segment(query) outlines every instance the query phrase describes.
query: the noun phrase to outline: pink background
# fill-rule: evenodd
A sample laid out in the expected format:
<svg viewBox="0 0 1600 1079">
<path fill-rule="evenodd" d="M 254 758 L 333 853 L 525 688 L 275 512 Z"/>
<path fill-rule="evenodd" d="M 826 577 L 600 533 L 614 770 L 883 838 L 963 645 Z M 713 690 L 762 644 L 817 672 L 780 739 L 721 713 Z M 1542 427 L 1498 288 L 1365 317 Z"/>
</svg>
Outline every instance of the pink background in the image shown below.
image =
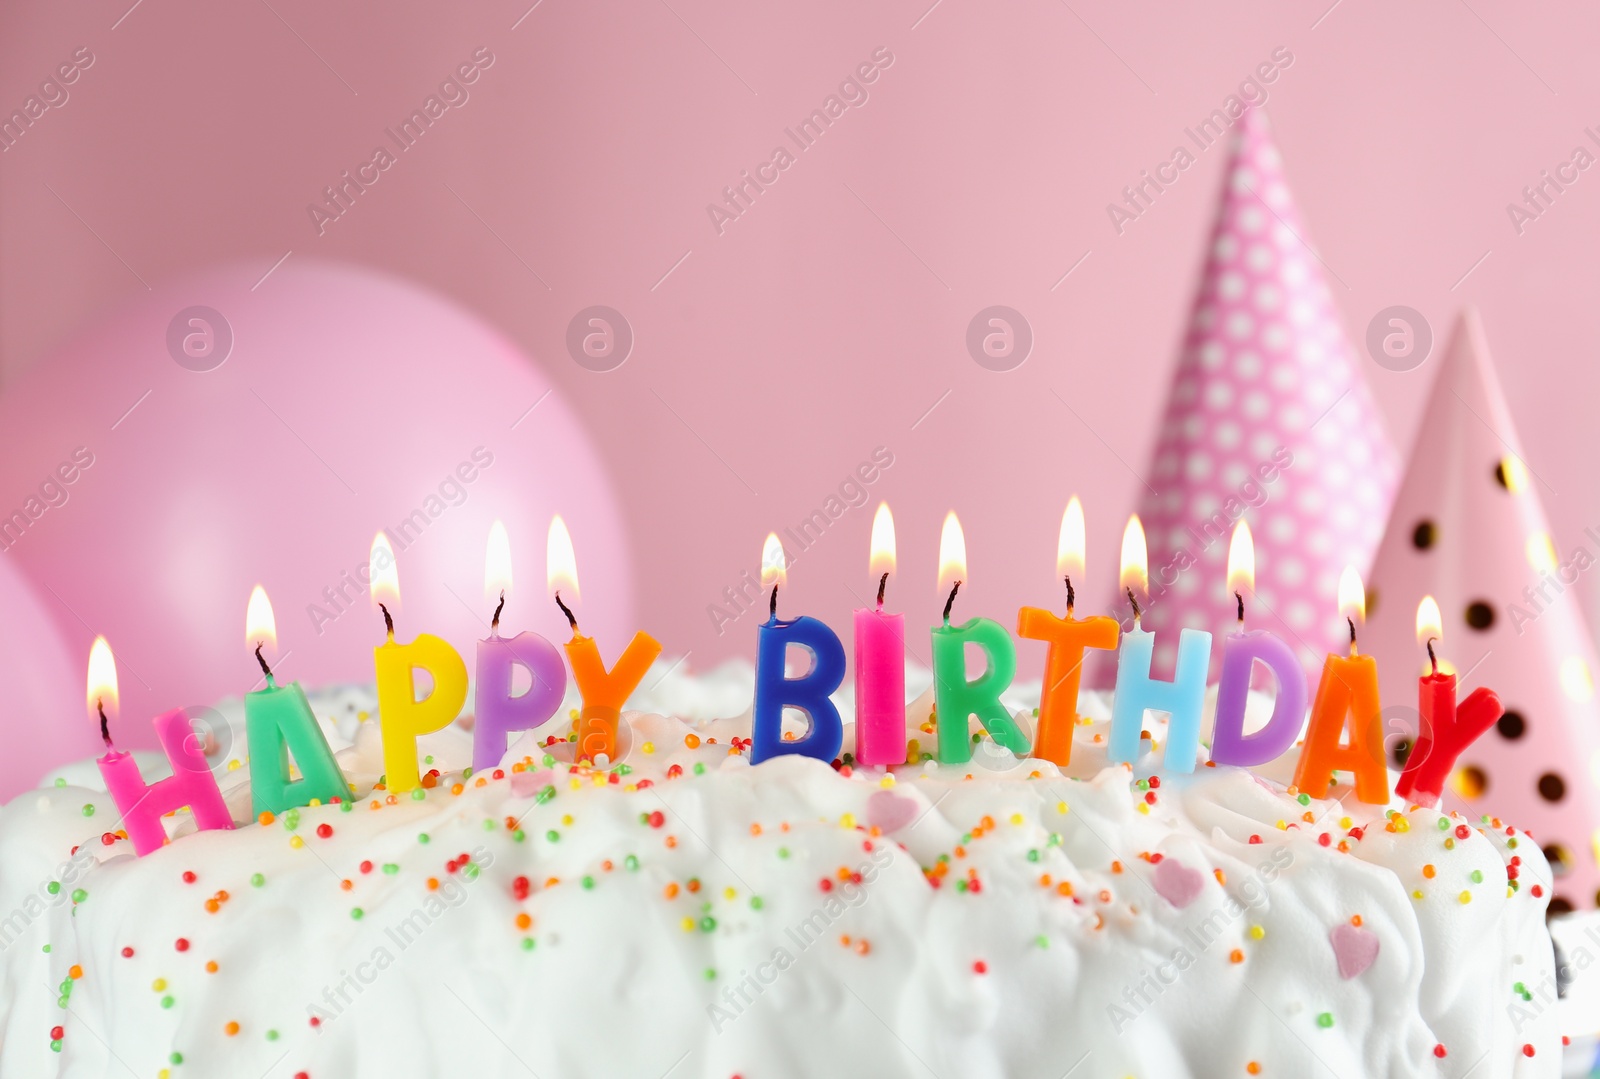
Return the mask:
<svg viewBox="0 0 1600 1079">
<path fill-rule="evenodd" d="M 1063 503 L 1077 491 L 1088 509 L 1092 602 L 1109 594 L 1122 522 L 1137 500 L 1216 198 L 1225 153 L 1214 147 L 1120 237 L 1104 209 L 1281 45 L 1296 58 L 1271 87 L 1268 108 L 1290 181 L 1353 339 L 1378 309 L 1406 303 L 1429 317 L 1440 348 L 1458 306 L 1478 302 L 1563 552 L 1600 516 L 1588 451 L 1600 376 L 1591 354 L 1600 174 L 1584 176 L 1519 237 L 1505 206 L 1582 143 L 1600 81 L 1591 55 L 1600 13 L 1571 2 L 1529 10 L 1504 0 L 1381 5 L 1365 0 L 1212 4 L 940 0 L 828 0 L 789 7 L 688 0 L 526 0 L 462 5 L 90 0 L 9 5 L 0 26 L 0 112 L 10 112 L 81 45 L 97 61 L 0 161 L 0 378 L 10 383 L 104 311 L 209 264 L 330 259 L 369 264 L 421 282 L 480 315 L 531 354 L 588 425 L 628 515 L 643 625 L 697 667 L 753 648 L 754 616 L 718 635 L 705 609 L 757 562 L 763 534 L 801 521 L 879 444 L 896 459 L 868 494 L 895 508 L 903 559 L 891 600 L 917 624 L 934 621 L 937 527 L 946 508 L 961 513 L 973 563 L 964 609 L 1010 620 L 1021 602 L 1058 602 L 1052 555 Z M 469 94 L 319 237 L 306 209 L 481 45 L 496 57 Z M 705 209 L 880 46 L 895 56 L 869 93 L 719 236 Z M 868 505 L 847 514 L 796 562 L 786 607 L 842 626 L 867 588 Z M 563 345 L 568 320 L 594 303 L 621 309 L 637 337 L 627 363 L 603 375 L 578 367 Z M 1023 311 L 1036 334 L 1031 358 L 1006 374 L 981 369 L 963 345 L 968 320 L 993 303 Z M 1396 374 L 1364 363 L 1397 445 L 1406 450 L 1435 367 Z M 1023 648 L 1023 671 L 1038 670 L 1038 648 Z"/>
</svg>

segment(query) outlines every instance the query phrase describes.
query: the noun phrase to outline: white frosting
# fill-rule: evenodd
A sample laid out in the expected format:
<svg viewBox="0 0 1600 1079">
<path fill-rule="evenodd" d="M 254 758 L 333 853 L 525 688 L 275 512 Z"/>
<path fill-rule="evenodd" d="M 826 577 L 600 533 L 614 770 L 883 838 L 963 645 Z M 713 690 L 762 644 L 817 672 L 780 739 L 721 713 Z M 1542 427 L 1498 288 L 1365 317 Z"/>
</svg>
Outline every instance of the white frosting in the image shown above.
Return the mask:
<svg viewBox="0 0 1600 1079">
<path fill-rule="evenodd" d="M 1536 994 L 1555 975 L 1544 918 L 1551 872 L 1536 843 L 1501 826 L 1329 800 L 1298 801 L 1275 782 L 1239 769 L 1202 767 L 1191 777 L 1160 774 L 1159 752 L 1132 769 L 1105 764 L 1106 698 L 1087 693 L 1070 773 L 981 744 L 971 767 L 922 765 L 847 773 L 793 757 L 754 767 L 728 743 L 748 735 L 748 667 L 694 678 L 664 662 L 635 701 L 625 776 L 568 767 L 567 744 L 535 745 L 568 726 L 555 721 L 510 747 L 503 777 L 460 775 L 472 752 L 467 720 L 421 742 L 443 776 L 420 800 L 372 791 L 382 760 L 369 690 L 337 688 L 310 698 L 358 796 L 351 807 L 315 806 L 262 826 L 250 814 L 247 769 L 219 763 L 244 754 L 239 702 L 219 705 L 218 773 L 238 829 L 195 834 L 182 813 L 171 846 L 140 860 L 127 842 L 101 843 L 118 818 L 91 762 L 70 767 L 0 810 L 0 1076 L 277 1077 L 638 1076 L 1141 1077 L 1279 1076 L 1537 1078 L 1561 1074 L 1559 1011 Z M 1330 934 L 1342 924 L 1353 949 L 1378 943 L 1370 967 L 1341 978 Z M 74 881 L 49 895 L 76 843 L 85 844 Z M 926 693 L 910 709 L 915 724 L 927 717 Z"/>
</svg>

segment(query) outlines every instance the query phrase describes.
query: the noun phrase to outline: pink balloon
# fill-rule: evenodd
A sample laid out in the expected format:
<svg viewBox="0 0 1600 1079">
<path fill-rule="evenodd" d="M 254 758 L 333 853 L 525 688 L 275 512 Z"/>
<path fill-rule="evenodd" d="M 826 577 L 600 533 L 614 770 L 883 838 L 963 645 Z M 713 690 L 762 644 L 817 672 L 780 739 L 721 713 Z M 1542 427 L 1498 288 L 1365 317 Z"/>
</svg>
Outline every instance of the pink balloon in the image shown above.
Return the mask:
<svg viewBox="0 0 1600 1079">
<path fill-rule="evenodd" d="M 91 754 L 100 744 L 91 725 L 77 721 L 84 711 L 84 674 L 81 661 L 73 654 L 40 597 L 13 559 L 0 558 L 0 696 L 0 739 L 4 742 L 3 764 L 0 768 L 0 802 L 32 786 L 47 769 Z"/>
<path fill-rule="evenodd" d="M 448 300 L 373 270 L 294 257 L 261 281 L 261 265 L 221 267 L 165 285 L 73 341 L 0 396 L 0 541 L 46 592 L 50 613 L 76 646 L 73 669 L 81 672 L 93 634 L 105 634 L 118 659 L 123 708 L 112 729 L 119 745 L 154 746 L 149 718 L 171 707 L 201 705 L 254 688 L 260 676 L 243 631 L 251 586 L 263 583 L 277 613 L 280 675 L 313 684 L 372 679 L 372 649 L 384 633 L 361 577 L 375 532 L 385 527 L 396 550 L 402 598 L 396 617 L 398 640 L 426 631 L 445 637 L 469 662 L 492 614 L 483 583 L 486 536 L 495 517 L 509 529 L 516 577 L 502 625 L 512 633 L 530 628 L 559 643 L 570 631 L 544 589 L 545 541 L 550 516 L 560 511 L 573 534 L 583 588 L 579 617 L 610 657 L 633 631 L 630 562 L 623 521 L 611 484 L 585 431 L 544 373 L 503 336 Z M 59 734 L 90 728 L 78 673 L 74 699 L 28 719 Z"/>
</svg>

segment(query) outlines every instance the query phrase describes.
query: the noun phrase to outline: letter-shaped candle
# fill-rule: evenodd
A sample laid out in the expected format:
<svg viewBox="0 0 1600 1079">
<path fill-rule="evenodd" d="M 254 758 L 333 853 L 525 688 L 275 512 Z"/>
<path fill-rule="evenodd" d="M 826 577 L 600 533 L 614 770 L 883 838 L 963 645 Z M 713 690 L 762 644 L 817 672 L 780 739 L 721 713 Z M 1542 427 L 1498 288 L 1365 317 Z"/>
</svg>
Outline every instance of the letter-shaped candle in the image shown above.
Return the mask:
<svg viewBox="0 0 1600 1079">
<path fill-rule="evenodd" d="M 752 763 L 758 764 L 782 754 L 799 754 L 829 763 L 839 755 L 843 736 L 842 720 L 830 696 L 842 683 L 845 672 L 845 653 L 838 636 L 822 622 L 806 615 L 792 620 L 778 620 L 776 610 L 778 590 L 786 582 L 786 564 L 782 547 L 775 534 L 768 534 L 762 555 L 762 584 L 772 588 L 768 621 L 759 627 L 755 696 L 752 720 Z M 783 711 L 786 706 L 804 711 L 809 716 L 810 730 L 798 739 L 784 740 L 782 729 Z M 811 654 L 812 668 L 800 678 L 786 677 L 787 652 L 791 646 L 801 647 Z"/>
<path fill-rule="evenodd" d="M 621 712 L 627 700 L 663 649 L 653 637 L 637 631 L 613 668 L 607 671 L 594 638 L 580 634 L 575 613 L 561 600 L 561 589 L 566 588 L 575 600 L 579 592 L 575 558 L 570 536 L 559 514 L 552 519 L 547 542 L 547 579 L 550 590 L 568 621 L 573 635 L 564 647 L 582 700 L 579 721 L 577 758 L 613 762 L 619 759 L 619 732 Z"/>
<path fill-rule="evenodd" d="M 1426 596 L 1418 612 L 1418 633 L 1427 643 L 1431 670 L 1419 678 L 1419 733 L 1394 791 L 1402 798 L 1419 805 L 1435 807 L 1462 751 L 1501 719 L 1504 709 L 1496 693 L 1486 688 L 1477 688 L 1456 706 L 1457 678 L 1454 673 L 1440 673 L 1430 638 L 1440 637 L 1440 618 L 1436 602 Z"/>
<path fill-rule="evenodd" d="M 316 801 L 328 802 L 350 798 L 350 788 L 298 682 L 278 687 L 262 650 L 277 647 L 274 615 L 266 594 L 259 584 L 253 590 L 247 606 L 247 644 L 253 644 L 264 677 L 265 688 L 245 694 L 245 704 L 252 806 L 255 813 L 278 813 Z M 289 763 L 291 755 L 302 776 L 295 781 L 290 778 Z"/>
<path fill-rule="evenodd" d="M 1254 593 L 1254 545 L 1248 524 L 1241 520 L 1235 528 L 1228 558 L 1228 588 L 1237 602 L 1238 631 L 1224 638 L 1217 697 L 1211 758 L 1214 763 L 1241 766 L 1265 764 L 1288 751 L 1304 724 L 1307 695 L 1305 674 L 1292 649 L 1279 637 L 1267 631 L 1244 631 L 1244 593 Z M 1263 727 L 1247 736 L 1243 729 L 1254 662 L 1259 661 L 1275 676 L 1278 688 L 1271 717 Z M 1341 595 L 1347 582 L 1341 578 Z"/>
<path fill-rule="evenodd" d="M 506 596 L 513 585 L 509 539 L 502 522 L 496 519 L 490 529 L 485 562 L 485 595 L 496 604 L 488 637 L 477 642 L 474 696 L 473 765 L 475 772 L 494 768 L 505 755 L 511 734 L 534 729 L 548 721 L 559 709 L 566 688 L 566 671 L 559 652 L 546 638 L 528 630 L 506 639 L 498 631 Z M 529 675 L 529 687 L 520 694 L 513 693 L 513 681 L 518 668 Z"/>
<path fill-rule="evenodd" d="M 954 512 L 948 513 L 941 532 L 939 589 L 950 588 L 943 614 L 943 624 L 932 629 L 932 660 L 934 669 L 938 759 L 941 763 L 964 764 L 972 758 L 969 718 L 975 716 L 996 743 L 1020 757 L 1030 752 L 1027 737 L 1000 699 L 1014 678 L 1016 666 L 1015 644 L 1003 625 L 990 619 L 976 617 L 958 626 L 950 626 L 950 614 L 957 593 L 967 574 L 964 536 Z M 975 645 L 985 654 L 985 671 L 974 680 L 966 676 L 967 645 Z"/>
<path fill-rule="evenodd" d="M 168 840 L 162 817 L 189 805 L 198 830 L 233 829 L 233 823 L 186 713 L 176 709 L 153 720 L 158 737 L 174 770 L 172 776 L 147 785 L 132 755 L 113 748 L 106 708 L 116 709 L 118 696 L 114 657 L 104 638 L 97 637 L 92 647 L 88 668 L 88 703 L 91 714 L 98 718 L 107 751 L 97 762 L 106 786 L 122 817 L 122 823 L 139 857 L 160 849 Z"/>
<path fill-rule="evenodd" d="M 1078 724 L 1077 704 L 1086 648 L 1114 649 L 1121 629 L 1115 620 L 1105 615 L 1076 620 L 1073 616 L 1075 593 L 1071 576 L 1083 577 L 1085 552 L 1084 518 L 1079 500 L 1073 495 L 1064 514 L 1058 543 L 1057 574 L 1063 578 L 1067 592 L 1067 612 L 1065 620 L 1042 608 L 1024 607 L 1018 613 L 1018 636 L 1049 643 L 1033 755 L 1064 767 L 1070 762 L 1074 730 Z"/>
<path fill-rule="evenodd" d="M 880 503 L 872 524 L 869 563 L 870 574 L 879 577 L 876 608 L 859 608 L 854 611 L 856 708 L 855 731 L 855 760 L 862 765 L 889 765 L 905 763 L 907 747 L 905 693 L 905 615 L 886 613 L 883 608 L 887 580 L 895 567 L 895 542 L 893 521 L 886 503 Z"/>
<path fill-rule="evenodd" d="M 383 531 L 375 536 L 372 551 L 372 599 L 382 612 L 386 627 L 386 642 L 374 649 L 376 682 L 387 789 L 390 793 L 405 793 L 419 786 L 416 739 L 445 728 L 457 718 L 467 696 L 468 680 L 466 666 L 459 653 L 440 637 L 421 633 L 408 645 L 395 642 L 392 616 L 385 603 L 398 603 L 399 589 L 394 554 Z M 426 670 L 434 683 L 428 697 L 417 700 L 415 671 Z"/>
<path fill-rule="evenodd" d="M 1299 791 L 1317 798 L 1326 797 L 1338 771 L 1348 771 L 1354 775 L 1355 794 L 1362 803 L 1382 805 L 1389 801 L 1389 785 L 1382 741 L 1382 724 L 1376 663 L 1372 657 L 1357 654 L 1354 605 L 1365 611 L 1364 590 L 1358 605 L 1351 602 L 1353 594 L 1341 588 L 1341 601 L 1350 629 L 1350 656 L 1328 655 L 1310 712 L 1305 741 L 1293 780 Z M 1348 717 L 1349 743 L 1343 741 Z"/>
<path fill-rule="evenodd" d="M 1134 627 L 1123 636 L 1119 653 L 1108 752 L 1110 761 L 1132 763 L 1138 758 L 1145 712 L 1164 712 L 1169 716 L 1168 739 L 1163 760 L 1166 770 L 1181 773 L 1193 772 L 1198 753 L 1200 720 L 1204 701 L 1212 635 L 1208 632 L 1185 628 L 1180 633 L 1174 678 L 1170 683 L 1151 676 L 1155 634 L 1141 629 L 1141 611 L 1134 591 L 1147 592 L 1147 550 L 1142 525 L 1137 516 L 1131 516 L 1123 539 L 1121 580 L 1134 612 Z"/>
</svg>

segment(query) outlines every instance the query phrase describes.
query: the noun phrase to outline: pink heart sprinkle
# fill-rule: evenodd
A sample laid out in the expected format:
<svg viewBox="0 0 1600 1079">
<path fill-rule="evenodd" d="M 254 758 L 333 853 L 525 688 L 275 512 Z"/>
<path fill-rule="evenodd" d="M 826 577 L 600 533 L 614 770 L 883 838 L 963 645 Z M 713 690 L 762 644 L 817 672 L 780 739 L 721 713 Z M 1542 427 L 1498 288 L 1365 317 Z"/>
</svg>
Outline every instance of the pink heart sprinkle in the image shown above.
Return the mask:
<svg viewBox="0 0 1600 1079">
<path fill-rule="evenodd" d="M 1169 856 L 1162 859 L 1156 866 L 1154 872 L 1154 886 L 1156 891 L 1176 908 L 1183 908 L 1193 902 L 1199 895 L 1204 886 L 1205 876 L 1198 870 L 1187 867 Z"/>
<path fill-rule="evenodd" d="M 1370 930 L 1347 923 L 1341 923 L 1330 932 L 1330 939 L 1335 955 L 1340 976 L 1348 980 L 1359 975 L 1370 967 L 1378 955 L 1380 942 L 1378 936 Z"/>
<path fill-rule="evenodd" d="M 869 795 L 866 806 L 866 815 L 868 823 L 886 833 L 892 833 L 916 819 L 919 814 L 919 804 L 914 800 L 887 790 L 878 790 Z"/>
</svg>

